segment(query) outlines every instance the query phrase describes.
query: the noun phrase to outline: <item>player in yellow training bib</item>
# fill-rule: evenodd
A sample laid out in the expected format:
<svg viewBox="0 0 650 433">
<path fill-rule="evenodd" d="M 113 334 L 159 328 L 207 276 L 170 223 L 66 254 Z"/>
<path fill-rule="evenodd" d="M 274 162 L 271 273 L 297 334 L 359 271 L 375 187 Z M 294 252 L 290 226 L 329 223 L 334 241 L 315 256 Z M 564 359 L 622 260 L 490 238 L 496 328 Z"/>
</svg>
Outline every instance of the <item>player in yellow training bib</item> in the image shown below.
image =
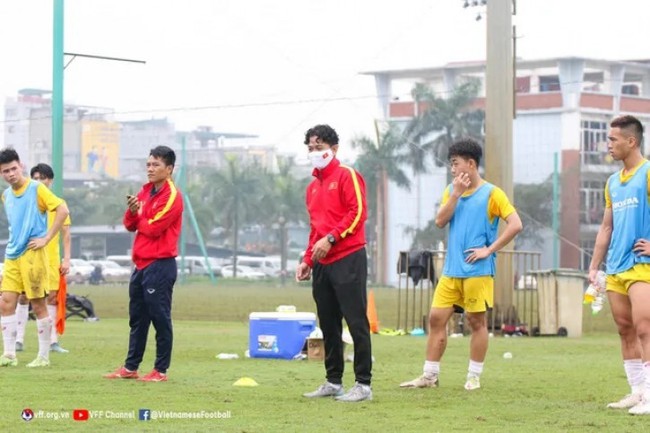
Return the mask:
<svg viewBox="0 0 650 433">
<path fill-rule="evenodd" d="M 39 348 L 37 357 L 27 367 L 42 367 L 49 366 L 49 355 L 52 321 L 48 314 L 45 298 L 48 281 L 48 262 L 46 246 L 60 230 L 69 212 L 65 204 L 44 185 L 26 178 L 17 152 L 11 148 L 6 148 L 0 151 L 0 173 L 5 181 L 10 185 L 2 194 L 2 200 L 9 224 L 9 239 L 5 253 L 5 264 L 2 283 L 2 303 L 0 303 L 0 324 L 2 328 L 4 351 L 0 359 L 0 367 L 15 366 L 19 363 L 16 356 L 16 304 L 19 296 L 23 291 L 31 302 L 36 319 L 39 338 Z M 54 221 L 49 229 L 47 223 L 47 211 L 55 213 Z"/>
</svg>

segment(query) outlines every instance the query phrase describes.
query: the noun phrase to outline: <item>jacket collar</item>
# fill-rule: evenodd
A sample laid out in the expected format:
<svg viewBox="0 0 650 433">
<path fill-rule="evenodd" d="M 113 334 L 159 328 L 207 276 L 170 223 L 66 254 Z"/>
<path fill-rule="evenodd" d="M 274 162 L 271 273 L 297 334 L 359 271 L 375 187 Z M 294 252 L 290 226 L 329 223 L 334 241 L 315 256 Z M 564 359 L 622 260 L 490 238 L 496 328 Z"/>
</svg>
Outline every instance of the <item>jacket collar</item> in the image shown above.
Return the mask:
<svg viewBox="0 0 650 433">
<path fill-rule="evenodd" d="M 336 171 L 336 169 L 340 166 L 340 162 L 335 156 L 330 163 L 325 167 L 321 169 L 314 168 L 311 175 L 321 180 L 326 178 Z"/>
<path fill-rule="evenodd" d="M 147 182 L 149 183 L 144 184 L 142 188 L 145 192 L 149 193 L 153 190 L 154 186 L 155 185 L 151 182 Z M 159 190 L 155 191 L 157 195 L 159 192 L 169 188 L 169 182 L 172 181 L 168 179 L 162 186 Z"/>
</svg>

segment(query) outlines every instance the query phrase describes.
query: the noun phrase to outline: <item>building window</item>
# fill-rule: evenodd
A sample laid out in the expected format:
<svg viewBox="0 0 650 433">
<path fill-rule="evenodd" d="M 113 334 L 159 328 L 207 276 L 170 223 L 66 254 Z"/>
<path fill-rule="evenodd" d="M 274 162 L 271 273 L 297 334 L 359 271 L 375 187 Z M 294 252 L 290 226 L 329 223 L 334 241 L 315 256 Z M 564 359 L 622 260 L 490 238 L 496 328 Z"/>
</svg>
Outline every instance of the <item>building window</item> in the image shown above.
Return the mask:
<svg viewBox="0 0 650 433">
<path fill-rule="evenodd" d="M 580 208 L 580 223 L 585 224 L 599 224 L 601 223 L 605 207 L 605 202 L 604 191 L 606 179 L 601 180 L 585 180 L 581 181 L 580 190 L 581 207 Z"/>
<path fill-rule="evenodd" d="M 639 86 L 635 84 L 626 84 L 622 86 L 622 94 L 627 95 L 639 95 Z"/>
<path fill-rule="evenodd" d="M 589 264 L 590 266 L 592 256 L 594 251 L 595 239 L 585 239 L 580 242 L 581 261 L 580 265 L 580 269 L 585 271 L 589 269 Z"/>
<path fill-rule="evenodd" d="M 539 86 L 540 92 L 554 92 L 562 90 L 559 81 L 559 76 L 555 75 L 551 76 L 539 76 Z"/>
<path fill-rule="evenodd" d="M 613 162 L 607 151 L 607 140 L 608 126 L 607 122 L 587 120 L 581 121 L 581 156 L 582 164 L 592 164 L 594 165 L 609 164 Z"/>
</svg>

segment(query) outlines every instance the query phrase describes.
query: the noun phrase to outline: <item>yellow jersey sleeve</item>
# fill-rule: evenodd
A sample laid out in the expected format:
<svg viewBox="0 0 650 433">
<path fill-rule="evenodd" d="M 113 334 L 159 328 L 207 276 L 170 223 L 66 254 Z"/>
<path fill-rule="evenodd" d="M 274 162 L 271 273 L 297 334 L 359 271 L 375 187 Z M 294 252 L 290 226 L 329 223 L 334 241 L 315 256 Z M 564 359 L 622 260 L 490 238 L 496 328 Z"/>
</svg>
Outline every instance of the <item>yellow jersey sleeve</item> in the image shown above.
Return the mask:
<svg viewBox="0 0 650 433">
<path fill-rule="evenodd" d="M 609 179 L 607 180 L 605 184 L 605 206 L 606 208 L 610 208 L 612 207 L 611 200 L 609 192 Z M 650 175 L 650 170 L 648 173 L 649 177 Z M 648 179 L 650 183 L 650 176 Z"/>
<path fill-rule="evenodd" d="M 65 202 L 62 199 L 58 197 L 52 192 L 43 184 L 39 184 L 37 190 L 37 199 L 39 210 L 42 212 L 48 211 L 49 212 L 55 211 L 55 209 L 61 204 Z"/>
<path fill-rule="evenodd" d="M 447 202 L 449 199 L 450 195 L 449 191 L 449 187 L 448 186 L 444 189 L 442 198 L 439 206 L 444 206 Z"/>
<path fill-rule="evenodd" d="M 55 211 L 51 211 L 49 212 L 48 213 L 48 228 L 50 228 L 53 224 L 56 213 Z M 70 215 L 68 215 L 64 221 L 63 226 L 70 226 L 71 222 Z M 67 205 L 67 203 L 63 199 L 63 203 Z"/>
<path fill-rule="evenodd" d="M 496 217 L 498 217 L 505 220 L 507 217 L 516 211 L 514 207 L 510 202 L 507 196 L 503 190 L 496 186 L 495 185 L 489 197 L 488 206 L 488 217 L 491 222 Z"/>
</svg>

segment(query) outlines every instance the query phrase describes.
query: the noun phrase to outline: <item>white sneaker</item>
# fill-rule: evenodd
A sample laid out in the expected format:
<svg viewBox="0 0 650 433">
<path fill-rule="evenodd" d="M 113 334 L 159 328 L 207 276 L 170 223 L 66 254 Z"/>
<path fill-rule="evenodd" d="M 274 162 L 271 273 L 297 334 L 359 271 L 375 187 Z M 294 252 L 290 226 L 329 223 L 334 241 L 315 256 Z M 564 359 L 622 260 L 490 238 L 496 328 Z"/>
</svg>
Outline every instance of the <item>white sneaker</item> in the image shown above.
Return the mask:
<svg viewBox="0 0 650 433">
<path fill-rule="evenodd" d="M 433 376 L 429 377 L 423 375 L 413 380 L 401 383 L 399 387 L 406 388 L 425 388 L 432 387 L 430 388 L 438 387 L 439 383 L 438 375 L 434 374 Z"/>
<path fill-rule="evenodd" d="M 372 391 L 370 386 L 368 385 L 361 384 L 357 382 L 348 392 L 340 396 L 335 397 L 335 400 L 339 401 L 350 402 L 356 402 L 368 400 L 372 400 L 373 396 Z"/>
<path fill-rule="evenodd" d="M 469 376 L 466 381 L 464 388 L 469 391 L 475 390 L 480 388 L 481 387 L 480 382 L 480 378 L 477 376 Z"/>
<path fill-rule="evenodd" d="M 619 409 L 628 409 L 634 407 L 639 404 L 642 400 L 642 393 L 632 393 L 627 395 L 620 400 L 616 402 L 609 403 L 606 408 Z"/>
<path fill-rule="evenodd" d="M 650 414 L 650 401 L 643 398 L 642 398 L 640 402 L 636 405 L 629 409 L 628 413 L 629 413 L 633 415 L 646 415 Z"/>
<path fill-rule="evenodd" d="M 344 394 L 344 390 L 342 385 L 333 384 L 329 382 L 325 382 L 315 391 L 303 394 L 303 396 L 308 398 L 329 397 L 333 396 L 335 397 L 340 396 Z"/>
</svg>

